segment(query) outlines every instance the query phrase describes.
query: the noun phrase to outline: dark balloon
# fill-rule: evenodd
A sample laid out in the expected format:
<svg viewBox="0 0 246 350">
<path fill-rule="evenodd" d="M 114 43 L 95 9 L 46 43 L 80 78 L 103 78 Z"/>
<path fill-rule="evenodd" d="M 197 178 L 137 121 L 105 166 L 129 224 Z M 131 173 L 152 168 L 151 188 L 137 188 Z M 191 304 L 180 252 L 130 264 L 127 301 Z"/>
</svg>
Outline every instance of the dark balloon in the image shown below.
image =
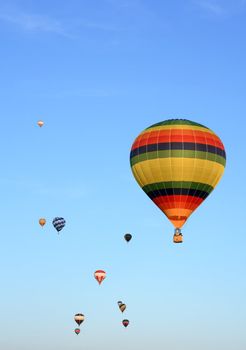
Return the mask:
<svg viewBox="0 0 246 350">
<path fill-rule="evenodd" d="M 64 227 L 66 223 L 65 219 L 61 217 L 56 217 L 55 219 L 54 217 L 52 224 L 53 222 L 53 225 L 57 231 L 57 232 L 61 231 Z"/>
<path fill-rule="evenodd" d="M 129 320 L 124 319 L 122 322 L 122 324 L 125 326 L 123 327 L 127 327 L 129 324 Z"/>
<path fill-rule="evenodd" d="M 73 331 L 78 335 L 80 334 L 80 330 L 81 329 L 77 328 Z"/>
<path fill-rule="evenodd" d="M 128 242 L 132 239 L 132 235 L 128 233 L 124 235 L 125 240 Z"/>
</svg>

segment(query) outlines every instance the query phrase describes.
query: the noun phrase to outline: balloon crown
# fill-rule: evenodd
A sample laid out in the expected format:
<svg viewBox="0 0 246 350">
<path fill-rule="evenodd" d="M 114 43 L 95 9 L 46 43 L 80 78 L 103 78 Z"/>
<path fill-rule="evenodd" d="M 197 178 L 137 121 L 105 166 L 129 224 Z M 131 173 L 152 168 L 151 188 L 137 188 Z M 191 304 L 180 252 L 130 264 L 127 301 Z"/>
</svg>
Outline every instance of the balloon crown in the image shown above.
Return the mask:
<svg viewBox="0 0 246 350">
<path fill-rule="evenodd" d="M 169 119 L 162 121 L 158 123 L 156 123 L 147 128 L 146 130 L 151 128 L 153 127 L 165 125 L 176 124 L 176 123 L 179 124 L 183 122 L 188 125 L 199 126 L 208 129 L 207 127 L 199 123 L 191 121 L 191 120 L 179 118 L 175 118 L 173 119 Z"/>
</svg>

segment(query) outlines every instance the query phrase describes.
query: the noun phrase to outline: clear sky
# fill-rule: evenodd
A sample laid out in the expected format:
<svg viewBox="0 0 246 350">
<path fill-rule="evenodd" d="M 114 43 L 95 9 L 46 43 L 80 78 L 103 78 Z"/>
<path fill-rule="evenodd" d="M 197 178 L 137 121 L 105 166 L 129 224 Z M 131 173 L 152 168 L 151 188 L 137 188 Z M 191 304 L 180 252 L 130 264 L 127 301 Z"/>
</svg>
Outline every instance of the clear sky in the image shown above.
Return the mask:
<svg viewBox="0 0 246 350">
<path fill-rule="evenodd" d="M 245 161 L 246 11 L 246 1 L 239 0 L 43 0 L 0 1 L 0 113 L 1 185 L 0 304 L 0 348 L 6 350 L 73 350 L 78 349 L 101 350 L 242 350 L 246 350 L 245 316 L 246 312 L 245 249 Z M 173 226 L 134 181 L 129 164 L 129 151 L 136 136 L 149 125 L 169 118 L 185 118 L 207 125 L 223 140 L 227 155 L 227 166 L 223 178 L 213 193 L 191 217 L 183 229 L 184 245 L 172 244 Z M 74 333 L 74 313 L 84 313 L 86 318 L 78 337 Z M 68 223 L 58 236 L 52 225 L 54 216 L 63 216 Z M 108 275 L 100 288 L 93 276 L 95 269 L 105 269 Z M 122 316 L 117 305 L 119 299 L 127 304 L 127 309 Z M 123 239 L 125 232 L 132 232 L 133 240 L 127 245 Z M 41 216 L 48 220 L 43 230 L 37 222 Z M 127 330 L 121 324 L 123 317 L 131 320 Z M 36 125 L 39 118 L 46 122 L 42 129 Z"/>
</svg>

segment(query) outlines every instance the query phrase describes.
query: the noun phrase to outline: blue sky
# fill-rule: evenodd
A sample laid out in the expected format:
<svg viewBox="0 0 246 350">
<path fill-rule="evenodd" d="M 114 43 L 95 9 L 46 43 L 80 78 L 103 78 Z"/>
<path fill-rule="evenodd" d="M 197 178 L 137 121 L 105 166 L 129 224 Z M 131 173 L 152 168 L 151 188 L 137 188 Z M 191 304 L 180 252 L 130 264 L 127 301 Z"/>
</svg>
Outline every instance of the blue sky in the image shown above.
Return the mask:
<svg viewBox="0 0 246 350">
<path fill-rule="evenodd" d="M 45 1 L 0 1 L 0 75 L 1 167 L 0 182 L 1 186 L 0 307 L 0 348 L 7 350 L 75 349 L 102 350 L 146 350 L 151 347 L 157 350 L 246 350 L 246 339 L 244 327 L 246 309 L 244 299 L 246 290 L 245 273 L 244 181 L 245 175 L 245 121 L 246 1 L 188 0 L 184 1 L 128 0 Z M 183 230 L 184 245 L 172 244 L 173 227 L 141 190 L 132 176 L 129 164 L 129 152 L 133 141 L 140 131 L 152 124 L 169 118 L 186 118 L 206 125 L 220 136 L 227 151 L 227 167 L 221 182 L 204 204 L 192 215 Z M 63 216 L 68 224 L 58 237 L 51 223 L 54 216 Z M 81 311 L 86 318 L 78 337 L 72 333 L 76 325 L 72 317 Z M 95 269 L 106 269 L 107 278 L 99 288 L 93 277 Z M 128 305 L 122 317 L 117 305 L 119 299 Z M 123 239 L 125 232 L 131 232 L 134 239 L 127 245 Z M 47 223 L 43 230 L 38 224 L 39 217 L 46 217 Z M 123 317 L 131 320 L 127 330 L 121 324 Z M 46 124 L 40 129 L 36 123 L 41 118 Z"/>
</svg>

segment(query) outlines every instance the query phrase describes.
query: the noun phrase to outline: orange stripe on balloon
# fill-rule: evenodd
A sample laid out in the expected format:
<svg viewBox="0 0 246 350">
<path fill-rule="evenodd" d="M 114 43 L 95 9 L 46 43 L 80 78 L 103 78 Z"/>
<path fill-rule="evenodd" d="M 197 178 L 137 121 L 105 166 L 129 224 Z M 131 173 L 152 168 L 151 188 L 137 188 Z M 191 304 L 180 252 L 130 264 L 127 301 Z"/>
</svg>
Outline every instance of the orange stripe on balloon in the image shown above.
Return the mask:
<svg viewBox="0 0 246 350">
<path fill-rule="evenodd" d="M 191 136 L 195 135 L 197 137 L 205 135 L 207 139 L 209 137 L 214 137 L 220 141 L 220 139 L 214 134 L 209 133 L 211 132 L 192 130 L 194 129 L 185 129 L 179 128 L 181 129 L 173 129 L 171 135 L 171 136 L 182 135 L 182 134 L 185 136 Z M 152 131 L 147 131 L 141 134 L 137 137 L 135 141 L 139 140 L 137 139 L 143 139 L 141 140 L 147 139 L 151 134 L 151 137 L 158 137 L 159 133 L 161 135 L 169 135 L 170 131 L 171 130 L 162 129 L 164 130 Z"/>
<path fill-rule="evenodd" d="M 211 135 L 210 133 L 197 131 L 192 132 L 192 131 L 188 134 L 181 134 L 180 130 L 176 130 L 175 129 L 176 133 L 172 133 L 171 137 L 167 130 L 163 130 L 158 133 L 155 131 L 149 132 L 145 134 L 139 136 L 135 141 L 132 147 L 132 150 L 142 146 L 147 146 L 145 145 L 151 144 L 171 142 L 191 142 L 198 143 L 207 144 L 218 147 L 224 150 L 224 147 L 222 143 L 216 135 Z"/>
<path fill-rule="evenodd" d="M 183 216 L 188 218 L 192 213 L 193 211 L 189 209 L 181 209 L 179 208 L 178 210 L 179 216 Z M 165 215 L 168 217 L 177 216 L 177 209 L 166 209 L 165 211 Z"/>
<path fill-rule="evenodd" d="M 189 196 L 183 196 L 175 195 L 173 196 L 161 196 L 153 199 L 153 202 L 163 211 L 167 210 L 168 209 L 189 209 L 193 211 L 202 203 L 204 199 L 202 198 L 195 197 Z"/>
<path fill-rule="evenodd" d="M 188 218 L 184 218 L 181 220 L 176 220 L 175 217 L 168 217 L 169 221 L 173 224 L 175 228 L 177 228 L 181 229 L 183 225 L 184 225 Z"/>
</svg>

